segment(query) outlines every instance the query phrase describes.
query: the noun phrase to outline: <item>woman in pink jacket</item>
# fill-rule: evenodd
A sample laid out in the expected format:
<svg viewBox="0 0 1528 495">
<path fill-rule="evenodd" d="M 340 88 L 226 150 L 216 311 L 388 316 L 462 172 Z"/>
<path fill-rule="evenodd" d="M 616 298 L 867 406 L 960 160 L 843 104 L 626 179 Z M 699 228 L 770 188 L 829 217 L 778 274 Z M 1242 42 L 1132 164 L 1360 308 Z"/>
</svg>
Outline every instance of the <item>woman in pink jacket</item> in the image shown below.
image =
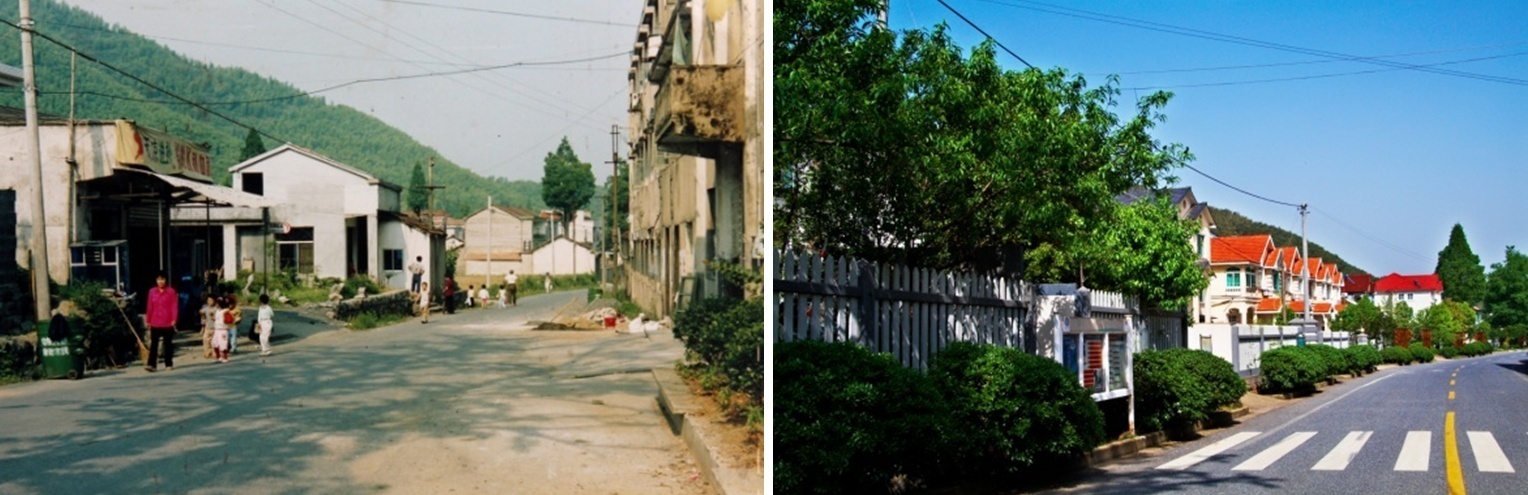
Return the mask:
<svg viewBox="0 0 1528 495">
<path fill-rule="evenodd" d="M 156 286 L 149 290 L 145 315 L 145 319 L 150 331 L 150 341 L 148 359 L 145 369 L 150 372 L 156 371 L 158 354 L 162 346 L 166 370 L 173 370 L 173 358 L 174 354 L 173 341 L 176 330 L 179 300 L 175 290 L 167 285 L 167 275 L 161 271 L 156 278 Z"/>
</svg>

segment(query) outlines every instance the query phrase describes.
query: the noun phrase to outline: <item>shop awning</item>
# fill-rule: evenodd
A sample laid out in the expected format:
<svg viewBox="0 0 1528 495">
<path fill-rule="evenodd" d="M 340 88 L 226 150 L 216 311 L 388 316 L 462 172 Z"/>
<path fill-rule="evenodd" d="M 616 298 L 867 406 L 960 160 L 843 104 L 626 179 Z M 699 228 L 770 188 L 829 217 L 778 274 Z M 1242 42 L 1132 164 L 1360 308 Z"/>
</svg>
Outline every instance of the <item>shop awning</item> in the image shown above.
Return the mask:
<svg viewBox="0 0 1528 495">
<path fill-rule="evenodd" d="M 220 206 L 260 208 L 277 206 L 279 203 L 264 197 L 217 185 L 193 181 L 179 177 L 140 170 L 118 168 L 116 172 L 150 177 L 164 183 L 174 189 L 172 195 L 177 203 L 205 203 Z"/>
</svg>

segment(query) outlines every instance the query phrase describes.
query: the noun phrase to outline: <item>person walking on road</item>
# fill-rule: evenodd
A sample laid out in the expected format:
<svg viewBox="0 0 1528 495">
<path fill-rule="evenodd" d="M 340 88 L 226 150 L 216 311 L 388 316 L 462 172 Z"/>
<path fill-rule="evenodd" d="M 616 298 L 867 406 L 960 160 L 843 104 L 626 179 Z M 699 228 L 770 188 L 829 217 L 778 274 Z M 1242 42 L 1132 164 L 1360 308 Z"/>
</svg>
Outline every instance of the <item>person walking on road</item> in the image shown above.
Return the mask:
<svg viewBox="0 0 1528 495">
<path fill-rule="evenodd" d="M 204 358 L 213 358 L 212 338 L 215 326 L 215 316 L 218 309 L 217 304 L 216 297 L 209 292 L 205 298 L 205 304 L 199 311 L 201 327 L 201 337 L 204 354 Z"/>
<path fill-rule="evenodd" d="M 173 370 L 174 343 L 175 329 L 177 323 L 179 298 L 174 289 L 168 286 L 166 273 L 160 272 L 156 277 L 156 286 L 149 291 L 145 316 L 146 323 L 150 330 L 150 341 L 146 371 L 153 372 L 157 369 L 158 354 L 162 349 L 166 370 Z"/>
<path fill-rule="evenodd" d="M 512 306 L 516 305 L 517 301 L 517 285 L 518 277 L 514 270 L 510 270 L 505 276 L 505 282 L 508 292 L 508 303 Z"/>
<path fill-rule="evenodd" d="M 442 295 L 444 308 L 447 314 L 454 314 L 456 308 L 455 307 L 456 286 L 453 277 L 447 276 L 443 283 L 443 290 Z"/>
<path fill-rule="evenodd" d="M 218 301 L 219 308 L 214 317 L 215 325 L 212 344 L 217 362 L 222 363 L 228 362 L 230 339 L 230 327 L 233 322 L 233 317 L 229 309 L 229 300 L 221 297 Z"/>
<path fill-rule="evenodd" d="M 497 303 L 499 308 L 503 309 L 507 307 L 507 298 L 508 290 L 507 286 L 501 285 L 498 292 L 498 296 Z"/>
<path fill-rule="evenodd" d="M 488 308 L 490 304 L 488 285 L 485 285 L 479 288 L 476 295 L 476 299 L 480 307 Z"/>
<path fill-rule="evenodd" d="M 474 302 L 475 294 L 475 286 L 469 284 L 469 288 L 465 292 L 465 307 L 471 308 L 475 306 Z"/>
<path fill-rule="evenodd" d="M 257 322 L 256 322 L 261 352 L 261 356 L 270 356 L 269 341 L 270 335 L 273 329 L 274 310 L 269 306 L 269 296 L 262 293 L 259 297 L 260 306 L 257 313 Z"/>
<path fill-rule="evenodd" d="M 421 285 L 421 290 L 419 293 L 419 311 L 422 316 L 422 323 L 429 323 L 430 299 L 430 295 L 428 282 L 423 282 Z"/>
<path fill-rule="evenodd" d="M 412 263 L 408 266 L 408 270 L 411 274 L 411 280 L 410 291 L 417 294 L 421 289 L 424 271 L 424 267 L 422 263 L 422 256 L 416 256 L 416 261 Z"/>
<path fill-rule="evenodd" d="M 544 279 L 545 293 L 551 293 L 553 289 L 553 284 L 552 277 L 549 272 Z"/>
<path fill-rule="evenodd" d="M 231 318 L 227 325 L 228 341 L 227 350 L 229 354 L 236 353 L 237 347 L 238 330 L 242 320 L 242 311 L 238 306 L 237 298 L 233 294 L 229 294 L 225 297 L 228 304 L 228 314 Z"/>
</svg>

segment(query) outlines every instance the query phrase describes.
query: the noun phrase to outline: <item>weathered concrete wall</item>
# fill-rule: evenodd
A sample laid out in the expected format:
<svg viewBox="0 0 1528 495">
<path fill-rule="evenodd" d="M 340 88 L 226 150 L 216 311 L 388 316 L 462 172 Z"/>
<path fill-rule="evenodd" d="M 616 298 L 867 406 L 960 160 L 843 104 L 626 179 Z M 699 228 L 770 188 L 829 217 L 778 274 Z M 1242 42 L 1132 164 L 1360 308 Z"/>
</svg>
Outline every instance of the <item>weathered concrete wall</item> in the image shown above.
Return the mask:
<svg viewBox="0 0 1528 495">
<path fill-rule="evenodd" d="M 370 296 L 363 299 L 347 299 L 340 302 L 330 311 L 330 318 L 342 320 L 348 320 L 364 312 L 370 312 L 377 315 L 411 315 L 413 311 L 411 295 L 407 290 L 394 290 L 394 291 L 375 296 Z"/>
</svg>

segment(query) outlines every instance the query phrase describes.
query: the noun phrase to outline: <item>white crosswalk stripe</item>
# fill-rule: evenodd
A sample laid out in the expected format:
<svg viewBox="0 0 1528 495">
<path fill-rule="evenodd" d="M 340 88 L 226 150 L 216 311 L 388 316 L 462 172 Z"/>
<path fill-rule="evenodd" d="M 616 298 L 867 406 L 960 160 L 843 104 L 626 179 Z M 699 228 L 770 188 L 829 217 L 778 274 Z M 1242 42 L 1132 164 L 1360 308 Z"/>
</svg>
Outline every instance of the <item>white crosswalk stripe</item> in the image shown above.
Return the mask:
<svg viewBox="0 0 1528 495">
<path fill-rule="evenodd" d="M 1310 469 L 1320 471 L 1340 471 L 1345 470 L 1351 461 L 1363 447 L 1372 435 L 1373 431 L 1355 431 L 1349 433 L 1341 442 Z"/>
<path fill-rule="evenodd" d="M 1251 455 L 1232 467 L 1230 471 L 1264 471 L 1303 447 L 1313 448 L 1326 442 L 1310 442 L 1322 433 L 1303 431 L 1293 433 Z M 1467 431 L 1462 441 L 1467 441 L 1478 473 L 1516 473 L 1510 460 L 1492 433 L 1487 431 Z M 1245 456 L 1232 450 L 1260 436 L 1262 432 L 1253 431 L 1236 433 L 1157 467 L 1160 470 L 1186 470 L 1217 456 L 1226 455 L 1237 457 Z M 1393 470 L 1403 472 L 1429 472 L 1434 436 L 1433 431 L 1407 431 L 1395 459 Z M 1375 436 L 1373 431 L 1350 431 L 1328 451 L 1308 470 L 1315 471 L 1345 471 Z M 1394 446 L 1381 441 L 1380 445 Z M 1331 431 L 1328 436 L 1337 434 Z"/>
<path fill-rule="evenodd" d="M 1232 471 L 1262 471 L 1315 436 L 1317 432 L 1296 432 L 1233 468 Z"/>
<path fill-rule="evenodd" d="M 1181 470 L 1186 469 L 1213 456 L 1217 455 L 1261 434 L 1261 432 L 1240 432 L 1177 459 L 1164 464 L 1155 468 L 1163 470 Z"/>
<path fill-rule="evenodd" d="M 1394 471 L 1427 471 L 1430 457 L 1431 438 L 1432 434 L 1430 431 L 1412 431 L 1408 432 L 1394 467 Z"/>
<path fill-rule="evenodd" d="M 1476 431 L 1468 431 L 1467 436 L 1477 464 L 1478 470 L 1482 472 L 1494 472 L 1511 473 L 1515 472 L 1510 462 L 1490 432 Z"/>
</svg>

